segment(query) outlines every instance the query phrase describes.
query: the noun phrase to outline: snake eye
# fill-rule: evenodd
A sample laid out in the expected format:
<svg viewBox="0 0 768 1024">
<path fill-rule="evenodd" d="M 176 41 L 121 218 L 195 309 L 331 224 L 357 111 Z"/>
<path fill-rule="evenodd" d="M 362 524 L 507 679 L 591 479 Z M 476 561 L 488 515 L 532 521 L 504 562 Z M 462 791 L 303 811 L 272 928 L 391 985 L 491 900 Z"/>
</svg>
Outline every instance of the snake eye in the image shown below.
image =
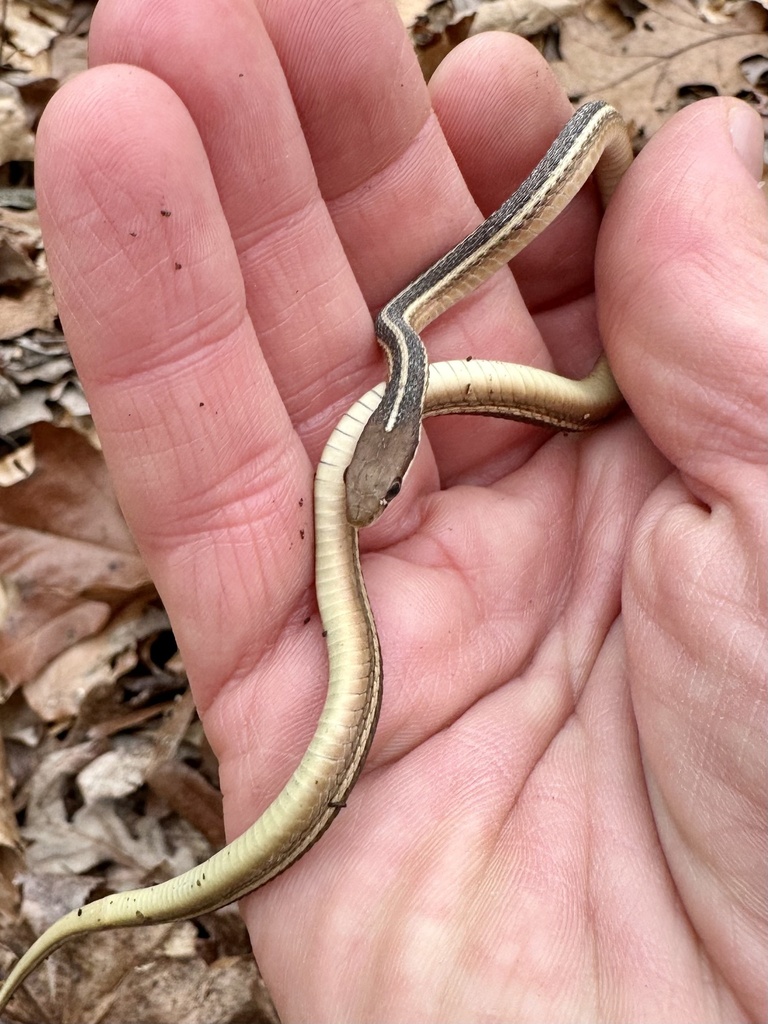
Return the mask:
<svg viewBox="0 0 768 1024">
<path fill-rule="evenodd" d="M 400 491 L 402 482 L 400 478 L 396 478 L 391 484 L 385 495 L 385 502 L 388 503 L 398 495 Z"/>
</svg>

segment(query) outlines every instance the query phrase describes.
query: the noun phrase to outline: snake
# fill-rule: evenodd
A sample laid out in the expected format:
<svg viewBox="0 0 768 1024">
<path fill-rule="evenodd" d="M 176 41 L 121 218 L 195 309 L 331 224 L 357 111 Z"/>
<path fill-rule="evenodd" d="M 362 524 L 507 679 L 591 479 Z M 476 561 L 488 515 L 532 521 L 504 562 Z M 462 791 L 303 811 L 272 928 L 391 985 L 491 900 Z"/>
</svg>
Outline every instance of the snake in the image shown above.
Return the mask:
<svg viewBox="0 0 768 1024">
<path fill-rule="evenodd" d="M 597 182 L 605 206 L 633 157 L 626 127 L 617 110 L 597 100 L 579 108 L 526 180 L 491 216 L 385 305 L 376 320 L 376 336 L 385 351 L 389 365 L 388 384 L 381 402 L 367 422 L 346 475 L 348 521 L 359 528 L 372 524 L 400 490 L 419 442 L 428 363 L 426 350 L 419 335 L 429 323 L 484 282 L 533 240 L 567 205 L 599 163 Z M 575 423 L 567 406 L 543 403 L 531 395 L 515 418 L 572 431 L 590 426 L 588 411 L 584 424 Z"/>
<path fill-rule="evenodd" d="M 17 961 L 0 989 L 0 1011 L 31 971 L 71 937 L 100 930 L 177 921 L 213 911 L 240 899 L 287 869 L 316 843 L 347 801 L 371 747 L 381 706 L 382 668 L 380 645 L 361 570 L 357 530 L 375 521 L 399 490 L 415 455 L 424 417 L 454 413 L 470 413 L 501 417 L 574 432 L 597 426 L 619 406 L 623 399 L 603 353 L 587 376 L 576 381 L 530 366 L 476 359 L 429 363 L 419 333 L 432 320 L 477 287 L 544 229 L 577 193 L 593 171 L 605 204 L 633 157 L 628 132 L 620 115 L 605 103 L 591 101 L 575 112 L 531 174 L 496 212 L 390 301 L 376 318 L 377 337 L 388 354 L 389 378 L 357 401 L 333 430 L 317 466 L 314 489 L 315 591 L 328 653 L 328 689 L 317 727 L 304 755 L 282 790 L 249 829 L 197 867 L 159 884 L 106 896 L 71 911 L 52 924 Z"/>
</svg>

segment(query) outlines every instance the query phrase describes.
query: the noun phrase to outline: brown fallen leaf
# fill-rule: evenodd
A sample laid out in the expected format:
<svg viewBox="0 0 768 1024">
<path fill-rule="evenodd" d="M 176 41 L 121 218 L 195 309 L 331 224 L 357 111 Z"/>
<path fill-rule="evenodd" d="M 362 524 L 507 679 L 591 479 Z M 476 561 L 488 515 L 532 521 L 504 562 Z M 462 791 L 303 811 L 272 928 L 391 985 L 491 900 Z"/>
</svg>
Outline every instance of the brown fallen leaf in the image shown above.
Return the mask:
<svg viewBox="0 0 768 1024">
<path fill-rule="evenodd" d="M 244 939 L 245 929 L 235 909 L 227 908 L 205 918 L 208 925 L 203 934 L 191 921 L 88 935 L 61 948 L 49 958 L 44 968 L 32 974 L 6 1011 L 8 1021 L 32 1024 L 123 1024 L 127 1022 L 205 1024 L 215 1021 L 225 1024 L 279 1024 L 279 1020 Z M 25 884 L 24 919 L 35 921 L 34 932 L 40 931 L 68 909 L 101 894 L 93 877 L 42 876 L 31 879 Z M 5 972 L 35 937 L 32 929 L 26 924 L 0 922 L 0 967 Z M 237 944 L 243 952 L 234 956 L 228 949 Z"/>
<path fill-rule="evenodd" d="M 37 273 L 35 264 L 24 251 L 12 246 L 10 238 L 6 235 L 0 238 L 0 286 L 16 285 L 34 279 Z"/>
<path fill-rule="evenodd" d="M 0 278 L 3 286 L 0 295 L 0 341 L 14 339 L 33 329 L 53 330 L 57 314 L 52 287 L 49 279 L 36 209 L 23 210 L 0 207 Z M 7 136 L 4 130 L 0 135 L 0 162 L 32 160 L 32 149 L 25 155 L 18 155 L 26 152 L 23 139 Z M 2 88 L 5 84 L 0 81 L 0 120 L 2 117 Z"/>
<path fill-rule="evenodd" d="M 147 782 L 153 792 L 164 800 L 166 804 L 197 828 L 216 849 L 222 847 L 226 842 L 224 830 L 221 793 L 198 772 L 183 762 L 175 760 L 170 760 L 148 773 Z"/>
<path fill-rule="evenodd" d="M 34 328 L 53 329 L 57 314 L 52 288 L 46 279 L 34 282 L 12 294 L 0 295 L 0 339 L 14 338 Z"/>
<path fill-rule="evenodd" d="M 33 160 L 34 144 L 34 137 L 29 128 L 22 98 L 17 88 L 5 81 L 0 81 L 0 123 L 2 127 L 0 134 L 0 166 L 12 161 Z"/>
<path fill-rule="evenodd" d="M 32 680 L 25 685 L 25 696 L 30 706 L 47 722 L 60 722 L 73 718 L 78 712 L 81 703 L 90 692 L 106 683 L 112 683 L 134 668 L 138 661 L 136 650 L 139 641 L 149 635 L 156 635 L 170 626 L 164 610 L 140 599 L 123 610 L 99 633 L 69 647 L 56 657 Z"/>
<path fill-rule="evenodd" d="M 19 483 L 31 476 L 35 468 L 35 458 L 34 447 L 31 443 L 27 443 L 13 449 L 0 459 L 0 487 L 9 487 Z M 11 596 L 11 592 L 16 593 L 11 579 L 1 583 L 4 593 L 4 597 L 2 602 L 3 612 L 0 616 L 0 630 L 3 625 L 12 605 L 16 603 Z"/>
<path fill-rule="evenodd" d="M 446 54 L 467 37 L 481 0 L 397 0 L 398 13 L 408 31 L 411 42 L 415 49 L 423 75 L 427 81 Z"/>
<path fill-rule="evenodd" d="M 77 433 L 41 424 L 33 432 L 38 470 L 28 479 L 4 491 L 0 511 L 0 574 L 15 586 L 15 597 L 0 634 L 0 666 L 5 694 L 37 676 L 47 664 L 72 645 L 99 632 L 118 609 L 128 604 L 137 594 L 152 594 L 146 569 L 137 551 L 116 501 L 102 457 Z"/>
<path fill-rule="evenodd" d="M 23 863 L 21 838 L 16 819 L 8 769 L 5 756 L 5 746 L 2 736 L 0 736 L 0 906 L 6 911 L 16 911 L 18 907 L 18 895 L 13 884 L 13 880 Z"/>
<path fill-rule="evenodd" d="M 586 8 L 586 17 L 564 21 L 560 34 L 560 59 L 551 65 L 569 96 L 581 100 L 602 99 L 616 106 L 647 140 L 671 114 L 683 105 L 685 87 L 708 85 L 716 95 L 743 95 L 750 88 L 740 62 L 767 50 L 768 12 L 755 3 L 742 2 L 731 5 L 727 20 L 716 23 L 699 15 L 691 5 L 680 0 L 649 0 L 634 18 L 618 20 L 602 13 L 608 5 L 602 2 Z"/>
</svg>

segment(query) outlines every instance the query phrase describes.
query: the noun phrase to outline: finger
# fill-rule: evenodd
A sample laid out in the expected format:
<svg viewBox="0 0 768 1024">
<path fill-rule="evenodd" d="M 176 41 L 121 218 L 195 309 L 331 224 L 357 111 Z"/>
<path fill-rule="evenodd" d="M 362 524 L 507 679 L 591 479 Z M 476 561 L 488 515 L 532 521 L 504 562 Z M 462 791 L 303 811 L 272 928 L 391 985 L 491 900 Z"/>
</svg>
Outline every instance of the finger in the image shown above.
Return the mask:
<svg viewBox="0 0 768 1024">
<path fill-rule="evenodd" d="M 722 493 L 728 489 L 728 466 L 733 460 L 753 462 L 764 453 L 765 392 L 755 382 L 765 379 L 767 352 L 763 324 L 767 277 L 765 197 L 759 186 L 760 151 L 754 145 L 744 161 L 737 155 L 729 127 L 736 119 L 755 117 L 743 103 L 700 102 L 680 114 L 651 141 L 626 177 L 624 186 L 609 210 L 598 256 L 601 317 L 611 360 L 633 410 L 663 453 L 702 487 Z"/>
<path fill-rule="evenodd" d="M 464 178 L 485 217 L 499 207 L 529 174 L 574 111 L 547 62 L 523 38 L 505 33 L 482 33 L 452 51 L 439 67 L 430 83 L 432 103 Z M 587 185 L 546 231 L 515 258 L 511 267 L 528 309 L 534 313 L 592 291 L 594 251 L 601 214 L 600 199 L 593 184 Z M 563 372 L 583 372 L 585 355 L 578 351 L 578 341 L 571 336 L 552 353 Z M 586 360 L 588 368 L 599 344 L 594 336 Z"/>
<path fill-rule="evenodd" d="M 339 413 L 362 386 L 350 376 L 349 362 L 371 336 L 370 318 L 322 196 L 285 75 L 257 9 L 251 0 L 226 0 L 214 6 L 204 0 L 170 0 L 160 5 L 148 0 L 104 0 L 98 6 L 90 38 L 91 63 L 121 62 L 143 67 L 167 82 L 185 104 L 201 136 L 239 258 L 249 312 L 271 369 L 290 414 L 315 460 Z M 307 59 L 318 51 L 315 45 L 306 54 Z"/>
<path fill-rule="evenodd" d="M 356 277 L 368 305 L 374 309 L 481 220 L 429 108 L 427 93 L 394 11 L 387 5 L 350 3 L 347 17 L 338 5 L 300 3 L 264 6 L 270 40 L 251 3 L 228 0 L 226 18 L 203 2 L 156 4 L 103 0 L 92 34 L 92 59 L 135 62 L 166 78 L 188 106 L 206 144 L 241 259 L 251 314 L 287 407 L 314 457 L 342 405 L 383 374 L 383 361 L 360 298 Z M 427 337 L 434 358 L 466 353 L 475 336 L 465 326 L 468 317 L 483 325 L 482 354 L 509 357 L 512 337 L 517 360 L 542 363 L 542 344 L 508 275 L 498 275 L 481 296 L 471 300 L 452 331 L 450 316 Z M 238 83 L 235 103 L 231 81 L 210 54 L 225 53 L 227 66 L 260 69 Z M 518 65 L 538 69 L 539 58 L 530 47 L 519 56 Z M 254 182 L 269 182 L 253 203 Z M 297 217 L 297 195 L 308 203 Z M 349 258 L 354 276 L 343 267 L 343 254 Z M 479 449 L 473 441 L 469 453 L 476 461 Z M 168 35 L 177 41 L 169 53 Z M 316 187 L 315 171 L 327 210 Z M 523 153 L 528 140 L 518 139 Z M 287 170 L 276 158 L 286 157 Z"/>
<path fill-rule="evenodd" d="M 719 963 L 721 973 L 755 1018 L 764 1014 L 765 966 L 753 952 L 763 948 L 759 905 L 764 887 L 764 852 L 753 838 L 764 834 L 765 778 L 765 727 L 759 711 L 765 689 L 765 299 L 768 277 L 765 199 L 758 185 L 762 136 L 758 117 L 736 100 L 697 103 L 670 122 L 641 155 L 609 214 L 599 251 L 598 271 L 610 357 L 626 397 L 655 443 L 679 469 L 645 504 L 628 559 L 622 602 L 635 709 L 654 816 L 675 884 L 703 947 Z"/>
<path fill-rule="evenodd" d="M 310 531 L 311 469 L 273 385 L 250 325 L 236 252 L 196 129 L 178 98 L 161 81 L 136 68 L 110 66 L 81 75 L 56 96 L 40 126 L 37 168 L 41 219 L 64 328 L 89 398 L 122 507 L 172 618 L 199 703 L 206 708 L 226 680 L 252 669 L 253 653 L 301 604 L 311 578 L 310 555 L 302 549 L 301 531 Z"/>
<path fill-rule="evenodd" d="M 288 0 L 280 5 L 265 6 L 265 18 L 288 79 L 325 194 L 334 197 L 329 206 L 352 266 L 374 311 L 483 220 L 447 144 L 438 120 L 431 114 L 424 88 L 412 82 L 416 69 L 399 21 L 390 5 L 372 4 L 364 7 L 370 22 L 361 25 L 359 3 L 335 4 L 307 19 L 304 0 Z M 511 352 L 521 362 L 547 364 L 546 353 L 509 272 L 500 273 L 421 334 L 432 360 L 470 355 L 509 358 Z M 433 433 L 444 438 L 440 459 L 443 478 L 501 449 L 520 465 L 546 436 L 522 427 L 511 441 L 510 431 L 491 424 L 485 431 L 465 426 L 437 428 Z M 385 544 L 409 526 L 415 495 L 433 490 L 438 480 L 426 446 L 422 446 L 401 498 L 385 524 L 363 536 L 364 547 Z M 361 363 L 373 367 L 366 381 L 371 384 L 383 375 L 382 354 L 369 343 Z M 518 48 L 520 66 L 539 70 L 540 58 L 530 46 Z M 323 47 L 324 59 L 309 64 L 305 56 L 310 46 Z M 497 112 L 492 102 L 477 115 L 489 122 Z M 486 168 L 489 179 L 498 174 L 497 165 Z M 527 153 L 528 138 L 518 139 L 522 152 Z"/>
<path fill-rule="evenodd" d="M 367 107 L 376 112 L 375 125 L 386 115 L 395 126 L 404 123 L 400 103 L 408 104 L 408 89 L 401 86 L 403 77 L 390 57 L 382 68 L 367 50 L 363 61 L 359 36 L 339 40 L 336 22 L 311 21 L 314 44 L 320 32 L 328 32 L 327 48 L 334 58 L 313 65 L 314 78 L 305 74 L 305 52 L 310 43 L 294 26 L 303 22 L 295 3 L 264 8 L 272 36 L 283 64 L 325 189 L 350 201 L 348 210 L 335 201 L 332 205 L 333 218 L 359 280 L 387 281 L 386 290 L 366 294 L 369 302 L 378 305 L 473 229 L 482 219 L 457 165 L 433 119 L 420 123 L 412 117 L 401 134 L 399 151 L 391 146 L 383 166 L 379 149 L 371 145 L 371 129 L 345 114 L 338 131 L 314 141 L 307 125 L 332 121 L 339 99 L 328 78 L 329 69 L 343 68 L 344 97 L 372 96 Z M 432 359 L 481 355 L 551 366 L 539 333 L 531 320 L 510 274 L 501 273 L 425 331 L 423 336 Z M 483 430 L 464 425 L 430 428 L 430 436 L 443 436 L 440 462 L 443 479 L 449 479 L 458 472 L 504 450 L 506 471 L 522 463 L 547 436 L 536 430 L 485 425 Z M 437 481 L 430 462 L 423 450 L 409 478 L 399 509 L 377 533 L 384 543 L 398 526 L 416 493 L 434 488 Z M 486 85 L 494 82 L 493 64 L 484 60 L 485 75 L 478 75 L 475 117 L 496 130 L 502 91 Z M 521 70 L 521 82 L 536 82 L 538 75 L 552 76 L 534 50 L 527 44 L 515 46 L 513 58 Z M 528 175 L 543 149 L 531 158 L 530 123 L 517 133 L 519 181 Z M 371 151 L 364 189 L 349 178 L 353 155 Z M 388 45 L 387 24 L 365 34 L 389 55 L 395 45 L 402 46 L 401 29 L 397 25 L 397 40 Z M 585 373 L 596 350 L 594 321 L 588 316 L 584 333 L 591 342 Z M 500 169 L 492 154 L 485 171 L 487 181 L 498 180 Z M 591 204 L 592 241 L 600 217 L 597 205 Z M 358 15 L 340 19 L 353 33 Z M 590 244 L 585 278 L 592 283 Z M 532 89 L 523 97 L 522 105 L 535 98 Z M 475 139 L 458 140 L 468 148 L 475 145 Z M 569 115 L 566 102 L 560 128 Z M 539 140 L 547 133 L 537 126 Z M 376 542 L 366 534 L 365 545 Z M 554 139 L 556 127 L 543 148 Z M 473 49 L 465 63 L 473 62 Z M 546 108 L 546 91 L 540 109 Z"/>
<path fill-rule="evenodd" d="M 453 153 L 429 102 L 398 18 L 390 4 L 365 4 L 366 21 L 360 23 L 361 6 L 353 0 L 335 4 L 330 18 L 328 5 L 321 5 L 312 19 L 305 17 L 306 0 L 287 0 L 281 5 L 265 5 L 264 15 L 287 75 L 324 192 L 330 197 L 334 223 L 369 304 L 374 311 L 473 229 L 484 219 L 460 172 L 463 153 L 476 145 L 476 138 L 458 138 L 459 150 Z M 509 273 L 500 273 L 423 333 L 432 360 L 467 356 L 479 342 L 471 325 L 482 324 L 482 355 L 509 357 L 511 333 L 522 361 L 541 360 L 544 349 Z M 487 74 L 477 76 L 477 101 L 471 115 L 498 131 L 499 106 L 509 98 L 491 84 L 499 80 L 486 61 Z M 511 173 L 520 172 L 516 184 L 529 173 L 541 153 L 531 156 L 532 144 L 546 136 L 546 126 L 516 132 L 520 156 Z M 548 70 L 530 44 L 520 44 L 514 50 L 522 82 Z M 502 168 L 492 153 L 484 169 L 484 181 L 498 181 Z M 326 58 L 309 66 L 306 55 L 310 46 L 322 47 Z M 566 103 L 564 117 L 543 146 L 547 146 L 569 115 Z M 470 46 L 465 65 L 474 62 L 476 48 Z M 380 376 L 381 356 L 369 347 L 375 357 Z M 457 120 L 467 112 L 459 108 Z M 455 103 L 450 96 L 443 106 Z M 508 166 L 502 172 L 510 180 Z"/>
<path fill-rule="evenodd" d="M 313 18 L 306 17 L 306 0 L 287 0 L 279 5 L 263 5 L 263 13 L 287 77 L 335 225 L 369 306 L 374 312 L 418 274 L 457 243 L 483 219 L 430 106 L 429 98 L 394 7 L 386 2 L 361 5 L 355 0 L 332 4 L 312 4 Z M 541 340 L 525 309 L 510 273 L 500 273 L 422 334 L 432 360 L 471 355 L 506 358 L 513 348 L 521 362 L 547 361 Z M 433 490 L 438 481 L 428 448 L 422 444 L 402 497 L 387 520 L 361 538 L 365 547 L 384 544 L 413 525 L 413 499 L 419 492 Z M 452 429 L 442 459 L 441 471 L 481 460 L 500 436 L 492 426 L 486 433 Z M 370 340 L 360 349 L 361 387 L 385 376 L 381 352 Z M 526 69 L 540 61 L 531 47 L 521 50 L 519 61 Z M 542 440 L 523 429 L 518 436 L 529 441 L 520 461 Z M 496 444 L 510 448 L 510 432 L 505 430 Z M 306 55 L 314 47 L 324 58 L 309 62 Z"/>
<path fill-rule="evenodd" d="M 388 4 L 292 2 L 264 6 L 263 25 L 253 4 L 242 0 L 227 0 L 224 13 L 201 0 L 173 0 L 160 8 L 148 1 L 102 0 L 92 34 L 92 61 L 124 61 L 146 67 L 169 83 L 187 105 L 204 141 L 240 256 L 250 311 L 271 368 L 293 418 L 313 454 L 327 435 L 341 407 L 384 375 L 384 359 L 375 343 L 365 302 L 374 309 L 481 220 L 430 109 L 427 91 L 395 10 Z M 259 70 L 234 81 L 219 71 L 222 64 Z M 254 182 L 262 186 L 254 200 Z"/>
</svg>

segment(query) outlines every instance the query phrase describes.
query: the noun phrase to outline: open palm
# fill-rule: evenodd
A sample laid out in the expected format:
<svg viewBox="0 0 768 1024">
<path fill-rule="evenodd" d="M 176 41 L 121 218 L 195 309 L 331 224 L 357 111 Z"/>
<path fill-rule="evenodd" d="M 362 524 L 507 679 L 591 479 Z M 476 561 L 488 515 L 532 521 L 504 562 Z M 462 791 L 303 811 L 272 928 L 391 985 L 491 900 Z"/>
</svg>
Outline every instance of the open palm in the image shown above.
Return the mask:
<svg viewBox="0 0 768 1024">
<path fill-rule="evenodd" d="M 659 134 L 621 183 L 596 244 L 600 204 L 589 190 L 514 264 L 426 332 L 431 359 L 490 356 L 584 375 L 604 344 L 631 410 L 591 435 L 577 437 L 467 417 L 432 423 L 401 497 L 360 541 L 384 656 L 385 704 L 366 770 L 336 824 L 297 866 L 242 904 L 260 964 L 283 1018 L 320 1021 L 736 1021 L 765 1017 L 765 721 L 761 663 L 763 451 L 765 216 L 756 181 L 732 148 L 729 123 L 759 171 L 759 141 L 745 106 L 721 100 L 688 109 Z M 49 107 L 40 131 L 38 182 L 47 249 L 65 326 L 125 512 L 171 616 L 208 735 L 219 755 L 230 836 L 248 826 L 283 784 L 309 740 L 324 696 L 326 666 L 312 583 L 311 471 L 341 411 L 384 373 L 369 314 L 498 205 L 530 170 L 569 115 L 569 105 L 536 53 L 514 37 L 479 37 L 450 55 L 427 92 L 396 16 L 383 0 L 163 0 L 100 0 L 91 34 L 91 71 L 68 85 Z"/>
</svg>

